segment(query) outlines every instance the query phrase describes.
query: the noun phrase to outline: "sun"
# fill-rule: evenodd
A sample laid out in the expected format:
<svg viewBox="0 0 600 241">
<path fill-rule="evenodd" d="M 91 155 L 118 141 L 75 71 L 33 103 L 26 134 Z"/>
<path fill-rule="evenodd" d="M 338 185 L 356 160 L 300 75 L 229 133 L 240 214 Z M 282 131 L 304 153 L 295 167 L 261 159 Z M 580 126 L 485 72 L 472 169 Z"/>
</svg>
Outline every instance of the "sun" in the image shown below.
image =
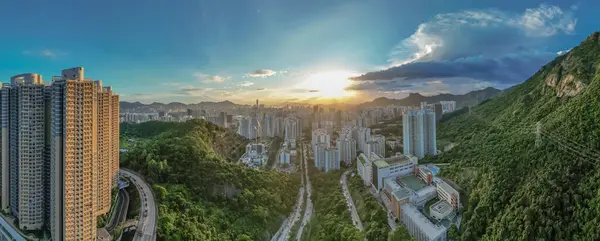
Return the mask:
<svg viewBox="0 0 600 241">
<path fill-rule="evenodd" d="M 356 93 L 352 92 L 345 89 L 353 83 L 348 79 L 351 77 L 356 76 L 356 74 L 348 71 L 343 71 L 339 70 L 337 71 L 331 71 L 315 73 L 310 75 L 305 81 L 301 83 L 300 87 L 302 88 L 309 89 L 309 97 L 317 97 L 334 99 L 348 97 L 352 96 Z"/>
</svg>

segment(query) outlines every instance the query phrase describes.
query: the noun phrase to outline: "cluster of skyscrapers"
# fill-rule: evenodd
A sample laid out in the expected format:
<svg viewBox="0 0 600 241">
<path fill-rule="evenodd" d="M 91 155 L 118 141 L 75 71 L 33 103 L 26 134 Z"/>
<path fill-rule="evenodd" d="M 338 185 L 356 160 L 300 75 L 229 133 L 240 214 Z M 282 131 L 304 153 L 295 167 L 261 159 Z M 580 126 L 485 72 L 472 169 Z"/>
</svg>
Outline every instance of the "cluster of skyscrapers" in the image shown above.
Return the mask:
<svg viewBox="0 0 600 241">
<path fill-rule="evenodd" d="M 10 83 L 4 84 L 0 87 L 1 143 L 1 205 L 3 212 L 8 213 L 18 220 L 18 227 L 23 230 L 38 230 L 49 228 L 53 240 L 96 240 L 96 216 L 108 213 L 111 206 L 111 189 L 117 185 L 119 162 L 119 96 L 112 91 L 111 87 L 103 87 L 102 82 L 84 78 L 84 68 L 78 67 L 64 70 L 61 76 L 52 77 L 52 83 L 44 82 L 40 74 L 23 74 L 12 77 Z"/>
</svg>

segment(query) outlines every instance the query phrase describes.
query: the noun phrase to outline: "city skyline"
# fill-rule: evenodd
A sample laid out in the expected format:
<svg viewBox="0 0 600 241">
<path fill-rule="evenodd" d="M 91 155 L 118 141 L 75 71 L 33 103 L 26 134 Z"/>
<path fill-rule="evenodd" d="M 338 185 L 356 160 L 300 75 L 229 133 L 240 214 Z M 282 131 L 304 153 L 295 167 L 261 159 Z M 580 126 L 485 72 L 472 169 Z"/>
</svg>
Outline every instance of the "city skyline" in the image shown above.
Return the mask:
<svg viewBox="0 0 600 241">
<path fill-rule="evenodd" d="M 120 90 L 123 100 L 149 103 L 154 101 L 191 103 L 228 100 L 238 103 L 250 103 L 259 98 L 265 103 L 288 101 L 363 102 L 378 97 L 404 98 L 412 91 L 428 95 L 440 93 L 461 94 L 488 86 L 503 89 L 524 81 L 546 62 L 567 51 L 595 29 L 594 9 L 600 8 L 600 3 L 589 1 L 572 2 L 527 0 L 515 3 L 456 1 L 451 4 L 441 1 L 434 0 L 421 3 L 406 1 L 385 1 L 374 3 L 355 1 L 323 3 L 319 1 L 305 1 L 294 3 L 259 1 L 232 4 L 226 1 L 210 2 L 183 1 L 177 6 L 167 3 L 140 2 L 76 3 L 68 1 L 31 3 L 0 2 L 0 25 L 5 36 L 0 41 L 0 49 L 5 57 L 0 62 L 0 80 L 7 83 L 11 76 L 23 73 L 35 73 L 51 77 L 55 70 L 75 66 L 87 66 L 91 75 Z M 99 11 L 75 11 L 70 15 L 54 14 L 69 8 L 94 9 Z M 26 9 L 35 14 L 23 15 L 13 9 Z M 395 66 L 401 67 L 381 72 L 374 72 Z M 456 27 L 443 31 L 447 23 Z M 78 34 L 71 34 L 77 28 Z M 353 80 L 347 78 L 361 76 Z"/>
</svg>

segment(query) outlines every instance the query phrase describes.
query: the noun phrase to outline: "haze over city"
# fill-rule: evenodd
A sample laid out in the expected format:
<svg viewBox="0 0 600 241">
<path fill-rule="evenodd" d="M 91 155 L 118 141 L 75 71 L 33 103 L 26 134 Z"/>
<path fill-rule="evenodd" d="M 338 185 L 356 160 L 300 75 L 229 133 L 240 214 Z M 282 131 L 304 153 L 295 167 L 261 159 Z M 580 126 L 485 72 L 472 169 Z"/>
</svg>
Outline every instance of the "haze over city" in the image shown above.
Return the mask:
<svg viewBox="0 0 600 241">
<path fill-rule="evenodd" d="M 263 103 L 296 102 L 332 102 L 358 103 L 380 97 L 402 98 L 415 91 L 427 96 L 442 93 L 462 94 L 489 86 L 503 89 L 524 81 L 542 65 L 558 55 L 566 52 L 593 31 L 598 21 L 594 10 L 600 7 L 598 1 L 545 1 L 529 0 L 513 2 L 501 1 L 376 1 L 297 1 L 178 1 L 177 7 L 168 1 L 129 1 L 88 2 L 70 1 L 35 2 L 7 1 L 0 3 L 0 27 L 3 33 L 0 42 L 0 80 L 7 80 L 16 73 L 33 72 L 48 77 L 69 66 L 84 66 L 90 74 L 119 89 L 124 101 L 194 103 L 202 101 L 230 101 L 247 104 L 260 97 Z M 371 74 L 352 80 L 347 79 L 370 72 L 383 70 L 396 66 L 400 67 L 384 72 Z M 67 9 L 79 9 L 68 14 L 59 14 Z M 27 15 L 13 9 L 27 9 Z"/>
</svg>

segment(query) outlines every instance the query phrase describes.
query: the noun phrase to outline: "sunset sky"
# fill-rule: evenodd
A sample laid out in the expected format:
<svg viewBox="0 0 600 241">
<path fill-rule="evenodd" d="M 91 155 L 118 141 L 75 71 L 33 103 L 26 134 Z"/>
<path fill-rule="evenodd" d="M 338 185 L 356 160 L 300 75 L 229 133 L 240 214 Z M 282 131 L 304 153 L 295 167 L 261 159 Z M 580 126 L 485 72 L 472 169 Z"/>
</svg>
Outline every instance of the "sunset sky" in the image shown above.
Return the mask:
<svg viewBox="0 0 600 241">
<path fill-rule="evenodd" d="M 260 0 L 168 1 L 22 1 L 0 1 L 0 80 L 6 82 L 14 75 L 27 72 L 41 73 L 46 81 L 59 74 L 61 69 L 77 66 L 85 67 L 87 77 L 101 80 L 122 95 L 122 100 L 148 102 L 192 102 L 229 100 L 240 103 L 249 103 L 258 98 L 265 103 L 283 101 L 327 101 L 332 99 L 351 103 L 367 101 L 380 96 L 403 98 L 413 91 L 428 95 L 439 93 L 462 93 L 490 86 L 505 88 L 523 81 L 545 63 L 576 45 L 592 32 L 600 30 L 600 20 L 597 16 L 599 1 L 533 0 L 506 1 L 388 0 L 373 1 L 355 0 L 308 0 L 298 1 Z"/>
</svg>

